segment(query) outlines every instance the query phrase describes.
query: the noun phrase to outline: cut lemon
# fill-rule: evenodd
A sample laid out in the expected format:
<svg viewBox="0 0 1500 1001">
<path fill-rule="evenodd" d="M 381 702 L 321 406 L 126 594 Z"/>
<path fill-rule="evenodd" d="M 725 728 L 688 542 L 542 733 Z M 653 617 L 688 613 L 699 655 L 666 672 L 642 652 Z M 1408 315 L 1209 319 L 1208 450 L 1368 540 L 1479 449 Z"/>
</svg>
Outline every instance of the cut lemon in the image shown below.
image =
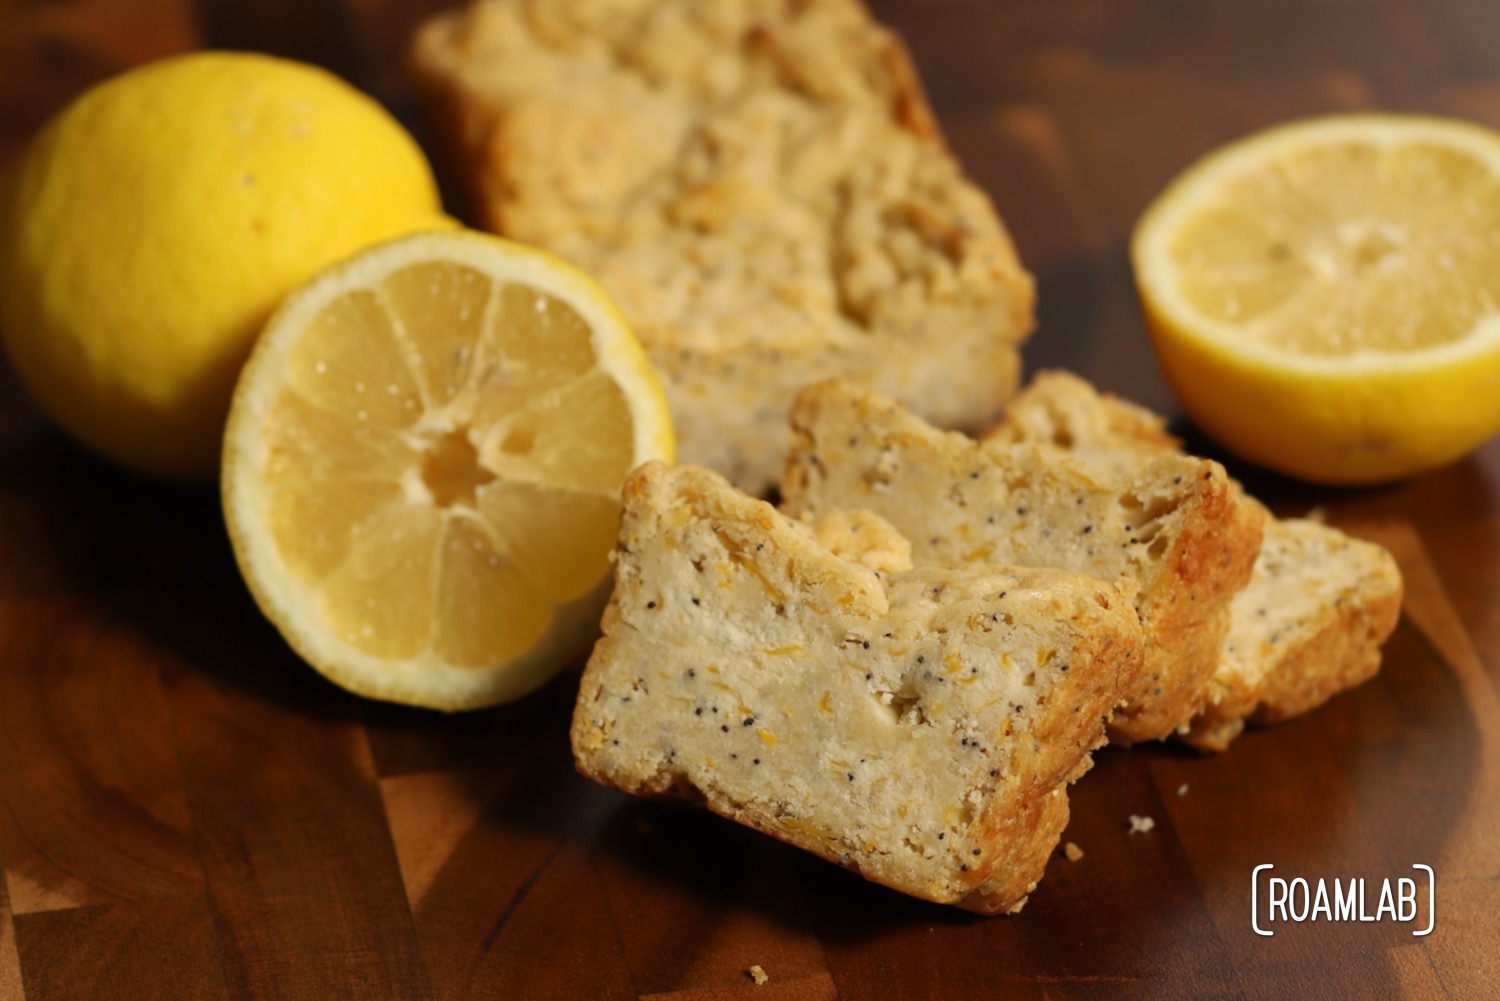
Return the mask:
<svg viewBox="0 0 1500 1001">
<path fill-rule="evenodd" d="M 592 279 L 547 254 L 472 232 L 434 232 L 387 242 L 321 274 L 289 297 L 270 320 L 238 382 L 225 437 L 222 488 L 226 521 L 242 572 L 262 609 L 302 657 L 331 680 L 361 695 L 448 710 L 506 702 L 537 687 L 582 652 L 595 636 L 618 521 L 620 488 L 629 470 L 649 458 L 671 459 L 672 435 L 667 406 L 640 346 L 619 313 Z"/>
<path fill-rule="evenodd" d="M 1500 429 L 1500 134 L 1465 122 L 1369 113 L 1313 119 L 1258 133 L 1208 156 L 1175 180 L 1144 214 L 1133 236 L 1132 257 L 1143 310 L 1166 376 L 1190 417 L 1231 449 L 1258 463 L 1310 480 L 1334 483 L 1373 483 L 1440 466 L 1461 457 Z"/>
</svg>

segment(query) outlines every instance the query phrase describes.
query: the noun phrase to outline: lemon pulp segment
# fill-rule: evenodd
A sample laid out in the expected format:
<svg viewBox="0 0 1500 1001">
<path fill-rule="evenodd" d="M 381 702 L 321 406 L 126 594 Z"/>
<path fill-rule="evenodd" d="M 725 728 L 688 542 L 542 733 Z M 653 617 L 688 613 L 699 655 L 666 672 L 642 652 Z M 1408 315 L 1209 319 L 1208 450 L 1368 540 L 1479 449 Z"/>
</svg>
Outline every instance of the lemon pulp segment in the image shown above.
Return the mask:
<svg viewBox="0 0 1500 1001">
<path fill-rule="evenodd" d="M 1215 191 L 1173 232 L 1167 249 L 1184 301 L 1204 316 L 1235 328 L 1243 335 L 1303 356 L 1340 356 L 1362 351 L 1405 352 L 1460 340 L 1497 311 L 1493 276 L 1500 273 L 1500 242 L 1490 222 L 1500 217 L 1500 179 L 1492 166 L 1462 147 L 1416 139 L 1396 144 L 1354 135 L 1320 144 L 1292 148 L 1273 159 L 1221 179 Z"/>
<path fill-rule="evenodd" d="M 263 413 L 263 474 L 269 536 L 290 577 L 308 588 L 325 627 L 351 648 L 378 658 L 411 659 L 429 650 L 454 667 L 486 667 L 522 655 L 548 631 L 555 605 L 583 596 L 603 577 L 618 518 L 617 492 L 634 459 L 632 413 L 619 385 L 599 369 L 589 326 L 568 303 L 523 283 L 500 281 L 456 261 L 428 261 L 401 267 L 367 286 L 346 291 L 322 308 L 288 353 L 284 383 Z"/>
</svg>

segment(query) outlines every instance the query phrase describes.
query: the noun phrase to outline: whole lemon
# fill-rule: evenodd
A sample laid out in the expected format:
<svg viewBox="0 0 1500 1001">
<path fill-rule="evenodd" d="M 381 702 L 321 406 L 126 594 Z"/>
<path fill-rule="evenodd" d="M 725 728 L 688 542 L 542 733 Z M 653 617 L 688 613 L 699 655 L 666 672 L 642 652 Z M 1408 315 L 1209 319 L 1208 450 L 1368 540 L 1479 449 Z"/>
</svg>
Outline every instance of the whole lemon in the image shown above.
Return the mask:
<svg viewBox="0 0 1500 1001">
<path fill-rule="evenodd" d="M 29 149 L 0 212 L 0 331 L 14 367 L 38 405 L 83 444 L 137 471 L 174 479 L 210 480 L 216 471 L 225 416 L 237 374 L 262 324 L 284 295 L 323 268 L 372 243 L 410 231 L 447 226 L 430 167 L 415 142 L 379 104 L 320 68 L 260 55 L 206 51 L 153 63 L 107 81 L 78 98 L 52 121 Z"/>
</svg>

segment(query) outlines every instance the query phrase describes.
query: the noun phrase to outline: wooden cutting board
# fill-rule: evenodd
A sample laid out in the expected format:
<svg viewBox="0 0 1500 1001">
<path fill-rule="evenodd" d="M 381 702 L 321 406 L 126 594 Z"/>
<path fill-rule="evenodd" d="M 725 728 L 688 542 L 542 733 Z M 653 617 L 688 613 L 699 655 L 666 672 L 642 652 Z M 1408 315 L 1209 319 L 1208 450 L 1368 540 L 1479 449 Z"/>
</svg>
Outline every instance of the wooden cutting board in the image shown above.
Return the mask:
<svg viewBox="0 0 1500 1001">
<path fill-rule="evenodd" d="M 1021 915 L 989 920 L 905 898 L 718 818 L 634 801 L 575 776 L 565 738 L 576 674 L 515 705 L 454 718 L 361 701 L 330 686 L 301 663 L 257 613 L 233 566 L 213 491 L 154 486 L 104 467 L 47 428 L 3 368 L 0 375 L 0 998 L 627 998 L 1358 997 L 1495 997 L 1500 973 L 1500 441 L 1446 471 L 1367 491 L 1313 491 L 1225 460 L 1283 514 L 1321 506 L 1336 525 L 1390 547 L 1405 573 L 1408 597 L 1379 678 L 1308 716 L 1246 737 L 1212 758 L 1169 746 L 1105 750 L 1073 793 L 1075 861 L 1058 854 Z M 1381 106 L 1460 114 L 1500 126 L 1500 8 L 1463 2 L 1185 4 L 1181 3 L 909 1 L 873 5 L 908 36 L 955 150 L 995 198 L 1040 286 L 1040 331 L 1028 349 L 1029 365 L 1066 365 L 1155 408 L 1171 409 L 1135 311 L 1122 247 L 1139 208 L 1192 156 L 1261 124 L 1309 112 Z M 399 56 L 411 24 L 440 4 L 334 0 L 257 3 L 101 0 L 21 2 L 0 8 L 0 171 L 9 171 L 34 128 L 82 86 L 133 63 L 197 45 L 263 49 L 324 62 L 408 112 Z M 1416 922 L 1282 922 L 1256 934 L 1271 876 L 1367 880 L 1371 911 L 1382 879 L 1423 878 L 1417 863 L 1436 872 L 1432 933 L 1414 936 Z M 1130 833 L 1131 815 L 1154 821 L 1151 831 Z"/>
</svg>

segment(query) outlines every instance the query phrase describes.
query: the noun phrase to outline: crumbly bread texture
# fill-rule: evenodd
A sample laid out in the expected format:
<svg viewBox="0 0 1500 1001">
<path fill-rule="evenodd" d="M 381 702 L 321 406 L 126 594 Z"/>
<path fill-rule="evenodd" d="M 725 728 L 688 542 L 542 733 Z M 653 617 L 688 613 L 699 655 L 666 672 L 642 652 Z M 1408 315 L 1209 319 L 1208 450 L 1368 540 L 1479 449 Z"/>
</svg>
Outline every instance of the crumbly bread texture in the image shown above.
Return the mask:
<svg viewBox="0 0 1500 1001">
<path fill-rule="evenodd" d="M 1210 701 L 1183 739 L 1205 750 L 1223 750 L 1242 730 L 1246 722 L 1273 723 L 1317 707 L 1337 693 L 1365 681 L 1379 670 L 1380 648 L 1399 618 L 1404 583 L 1394 559 L 1381 546 L 1352 538 L 1327 524 L 1307 519 L 1279 520 L 1267 514 L 1262 547 L 1249 585 L 1230 602 L 1230 630 L 1210 690 Z M 1180 451 L 1180 441 L 1165 432 L 1165 419 L 1133 404 L 1099 392 L 1083 380 L 1064 372 L 1043 372 L 1010 403 L 1003 418 L 987 437 L 1012 443 L 1045 442 L 1066 449 L 1086 465 L 1113 475 L 1143 466 L 1162 455 Z"/>
<path fill-rule="evenodd" d="M 1111 740 L 1129 742 L 1166 738 L 1183 727 L 1203 709 L 1229 623 L 1229 599 L 1248 582 L 1260 541 L 1262 511 L 1244 500 L 1218 463 L 1171 453 L 1122 473 L 1088 470 L 1051 445 L 980 443 L 958 433 L 938 431 L 889 399 L 840 379 L 807 387 L 791 410 L 792 439 L 781 490 L 788 513 L 816 519 L 831 510 L 866 509 L 884 518 L 910 540 L 917 565 L 959 566 L 978 561 L 1061 568 L 1107 580 L 1129 581 L 1146 639 L 1145 665 L 1140 680 L 1110 723 Z"/>
<path fill-rule="evenodd" d="M 649 463 L 627 480 L 613 594 L 600 638 L 583 676 L 571 731 L 577 767 L 584 775 L 634 794 L 684 798 L 915 896 L 991 914 L 1018 909 L 1038 881 L 1068 819 L 1066 784 L 1086 771 L 1108 714 L 1141 668 L 1141 630 L 1127 600 L 1105 582 L 1057 570 L 990 567 L 903 569 L 899 536 L 868 513 L 808 527 L 737 491 L 708 470 Z M 847 558 L 826 548 L 819 538 L 850 544 Z"/>
<path fill-rule="evenodd" d="M 1018 345 L 1032 328 L 1033 286 L 987 196 L 965 178 L 944 143 L 901 41 L 849 0 L 482 0 L 426 23 L 416 36 L 412 63 L 441 144 L 445 142 L 470 190 L 480 225 L 562 255 L 600 280 L 634 327 L 666 385 L 683 460 L 714 467 L 752 493 L 773 486 L 779 474 L 787 408 L 797 389 L 815 379 L 846 373 L 879 387 L 941 425 L 978 429 L 992 420 L 1019 380 Z"/>
</svg>

